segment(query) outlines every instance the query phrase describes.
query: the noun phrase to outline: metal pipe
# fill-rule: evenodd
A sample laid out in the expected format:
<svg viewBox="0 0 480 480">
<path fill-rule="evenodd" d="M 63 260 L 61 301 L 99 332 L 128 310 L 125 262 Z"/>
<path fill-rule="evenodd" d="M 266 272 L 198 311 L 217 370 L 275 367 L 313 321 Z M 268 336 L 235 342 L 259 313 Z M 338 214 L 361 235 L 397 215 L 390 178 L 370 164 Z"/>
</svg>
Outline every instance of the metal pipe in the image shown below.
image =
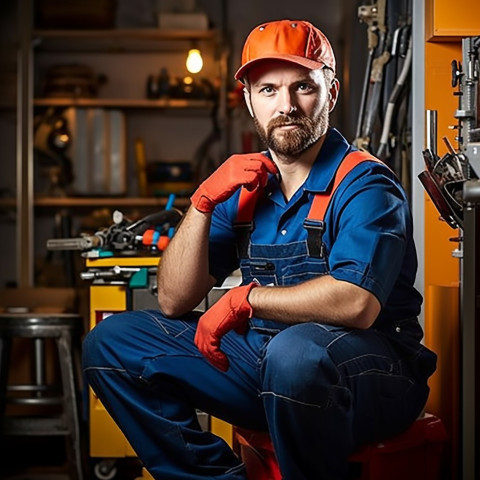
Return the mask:
<svg viewBox="0 0 480 480">
<path fill-rule="evenodd" d="M 17 188 L 16 194 L 17 204 L 16 216 L 17 220 L 17 273 L 19 286 L 28 287 L 33 286 L 33 159 L 33 70 L 31 50 L 32 12 L 32 0 L 21 0 L 17 8 L 19 44 L 17 66 L 18 74 L 17 86 L 18 90 L 17 99 Z"/>
<path fill-rule="evenodd" d="M 45 361 L 45 347 L 43 338 L 34 338 L 34 361 L 35 371 L 34 370 L 35 385 L 40 388 L 46 384 Z M 37 396 L 41 396 L 42 394 L 41 388 L 37 392 Z"/>
<path fill-rule="evenodd" d="M 435 155 L 437 155 L 437 138 L 438 134 L 437 129 L 438 124 L 437 121 L 437 110 L 427 110 L 426 113 L 426 148 L 431 151 Z"/>
</svg>

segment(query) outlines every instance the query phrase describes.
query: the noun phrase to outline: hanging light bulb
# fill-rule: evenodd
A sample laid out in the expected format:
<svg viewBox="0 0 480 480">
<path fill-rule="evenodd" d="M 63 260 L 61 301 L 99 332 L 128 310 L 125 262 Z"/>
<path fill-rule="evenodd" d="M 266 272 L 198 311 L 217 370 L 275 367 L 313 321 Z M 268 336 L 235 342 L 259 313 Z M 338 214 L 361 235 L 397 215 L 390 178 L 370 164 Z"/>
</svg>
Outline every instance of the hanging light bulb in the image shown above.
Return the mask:
<svg viewBox="0 0 480 480">
<path fill-rule="evenodd" d="M 186 66 L 188 71 L 193 74 L 200 72 L 203 66 L 203 61 L 200 50 L 196 48 L 189 49 L 188 55 L 186 61 Z"/>
</svg>

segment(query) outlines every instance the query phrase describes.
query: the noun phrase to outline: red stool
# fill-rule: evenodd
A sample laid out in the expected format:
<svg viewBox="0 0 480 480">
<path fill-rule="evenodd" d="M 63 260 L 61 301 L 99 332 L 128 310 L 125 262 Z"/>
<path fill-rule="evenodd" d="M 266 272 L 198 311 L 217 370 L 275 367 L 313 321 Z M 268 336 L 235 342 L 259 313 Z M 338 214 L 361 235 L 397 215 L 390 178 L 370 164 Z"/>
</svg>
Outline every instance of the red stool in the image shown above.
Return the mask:
<svg viewBox="0 0 480 480">
<path fill-rule="evenodd" d="M 353 454 L 349 460 L 352 466 L 358 466 L 358 472 L 352 468 L 352 479 L 359 480 L 440 480 L 441 466 L 441 455 L 444 443 L 447 437 L 445 429 L 441 420 L 430 414 L 426 414 L 418 420 L 405 432 L 384 442 L 368 445 Z M 235 428 L 235 439 L 239 447 L 241 457 L 245 463 L 249 480 L 281 480 L 282 478 L 274 453 L 272 444 L 268 433 L 258 432 Z"/>
</svg>

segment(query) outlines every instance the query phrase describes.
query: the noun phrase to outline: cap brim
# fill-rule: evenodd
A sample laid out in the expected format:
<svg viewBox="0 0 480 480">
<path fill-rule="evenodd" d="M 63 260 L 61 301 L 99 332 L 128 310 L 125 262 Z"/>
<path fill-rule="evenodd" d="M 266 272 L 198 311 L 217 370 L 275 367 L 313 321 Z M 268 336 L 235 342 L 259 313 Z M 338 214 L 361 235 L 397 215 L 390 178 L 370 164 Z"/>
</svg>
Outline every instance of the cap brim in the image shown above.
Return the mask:
<svg viewBox="0 0 480 480">
<path fill-rule="evenodd" d="M 264 57 L 252 60 L 246 63 L 239 68 L 233 77 L 237 80 L 242 81 L 247 71 L 257 64 L 258 64 L 266 60 L 279 60 L 287 62 L 296 64 L 307 68 L 311 70 L 320 69 L 328 65 L 324 64 L 323 62 L 319 62 L 299 56 L 293 55 L 278 55 L 272 54 Z"/>
</svg>

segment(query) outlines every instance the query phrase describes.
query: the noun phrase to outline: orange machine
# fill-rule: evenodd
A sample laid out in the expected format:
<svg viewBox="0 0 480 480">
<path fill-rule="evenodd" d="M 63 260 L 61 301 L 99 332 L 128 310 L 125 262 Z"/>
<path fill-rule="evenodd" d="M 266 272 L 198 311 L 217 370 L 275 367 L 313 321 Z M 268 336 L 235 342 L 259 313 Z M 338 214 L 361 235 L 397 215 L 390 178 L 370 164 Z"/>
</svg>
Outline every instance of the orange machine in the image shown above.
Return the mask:
<svg viewBox="0 0 480 480">
<path fill-rule="evenodd" d="M 451 229 L 445 222 L 439 220 L 439 214 L 429 197 L 425 194 L 425 255 L 424 259 L 425 271 L 425 344 L 438 354 L 438 367 L 430 382 L 431 392 L 426 409 L 442 419 L 448 432 L 450 449 L 448 471 L 448 478 L 456 479 L 459 471 L 460 419 L 461 362 L 460 269 L 460 260 L 454 253 L 459 247 L 458 241 L 452 240 L 459 236 L 461 232 Z M 480 35 L 479 8 L 477 0 L 459 0 L 454 4 L 447 0 L 425 0 L 425 110 L 436 110 L 438 119 L 438 138 L 447 137 L 455 147 L 458 133 L 449 127 L 456 123 L 454 115 L 458 105 L 458 96 L 454 95 L 452 84 L 452 60 L 462 61 L 462 38 L 471 36 Z M 442 157 L 447 151 L 445 143 L 438 141 L 438 154 Z"/>
</svg>

